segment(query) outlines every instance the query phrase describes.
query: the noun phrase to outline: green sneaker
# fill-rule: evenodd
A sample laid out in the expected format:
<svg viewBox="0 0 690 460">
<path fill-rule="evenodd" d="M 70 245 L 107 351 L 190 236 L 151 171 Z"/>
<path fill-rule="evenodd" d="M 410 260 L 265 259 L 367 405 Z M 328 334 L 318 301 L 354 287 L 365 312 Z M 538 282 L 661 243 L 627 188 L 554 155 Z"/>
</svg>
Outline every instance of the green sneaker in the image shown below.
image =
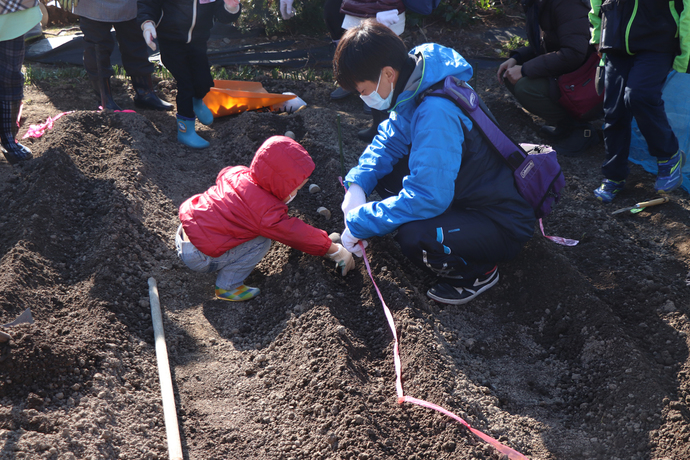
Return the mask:
<svg viewBox="0 0 690 460">
<path fill-rule="evenodd" d="M 655 188 L 657 192 L 661 194 L 670 192 L 681 186 L 683 180 L 682 169 L 686 162 L 686 156 L 684 152 L 680 150 L 675 154 L 668 158 L 657 158 L 658 172 Z"/>
<path fill-rule="evenodd" d="M 260 294 L 260 288 L 250 287 L 243 284 L 238 287 L 232 290 L 228 290 L 222 289 L 217 286 L 215 288 L 215 292 L 216 298 L 223 300 L 230 301 L 244 301 L 252 299 Z"/>
<path fill-rule="evenodd" d="M 610 203 L 620 191 L 624 188 L 625 184 L 625 180 L 617 181 L 612 180 L 608 179 L 604 179 L 600 187 L 594 190 L 594 194 L 596 198 L 600 201 L 604 203 Z"/>
</svg>

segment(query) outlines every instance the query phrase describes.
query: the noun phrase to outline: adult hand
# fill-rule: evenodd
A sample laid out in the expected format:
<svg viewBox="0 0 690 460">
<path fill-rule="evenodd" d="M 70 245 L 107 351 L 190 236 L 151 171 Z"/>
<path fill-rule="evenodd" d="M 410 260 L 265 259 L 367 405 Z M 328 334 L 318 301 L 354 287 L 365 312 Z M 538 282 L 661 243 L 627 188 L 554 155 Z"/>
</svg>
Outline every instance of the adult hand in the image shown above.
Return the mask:
<svg viewBox="0 0 690 460">
<path fill-rule="evenodd" d="M 326 254 L 327 258 L 335 262 L 336 262 L 336 269 L 341 269 L 341 275 L 344 276 L 351 270 L 355 267 L 355 262 L 353 257 L 351 253 L 344 248 L 341 244 L 333 243 L 337 247 L 337 251 L 331 254 Z"/>
<path fill-rule="evenodd" d="M 523 67 L 520 65 L 515 65 L 507 70 L 505 73 L 505 77 L 511 84 L 515 85 L 519 79 L 523 78 L 522 77 L 521 68 Z"/>
<path fill-rule="evenodd" d="M 512 58 L 509 58 L 509 59 L 505 61 L 500 65 L 498 70 L 497 72 L 497 76 L 499 83 L 500 84 L 504 84 L 503 79 L 507 70 L 512 67 L 514 67 L 517 63 L 516 59 Z"/>
<path fill-rule="evenodd" d="M 347 226 L 347 215 L 349 211 L 358 207 L 366 203 L 366 196 L 364 191 L 359 185 L 355 184 L 351 184 L 348 189 L 345 195 L 342 203 L 341 208 L 343 212 L 345 223 L 346 228 Z"/>
<path fill-rule="evenodd" d="M 376 13 L 376 18 L 378 22 L 390 28 L 394 24 L 396 24 L 399 20 L 399 16 L 397 10 L 390 10 L 388 11 L 384 11 Z"/>
<path fill-rule="evenodd" d="M 353 236 L 347 227 L 341 236 L 341 242 L 345 249 L 358 257 L 362 257 L 362 248 L 359 244 L 360 240 L 365 249 L 368 245 L 367 240 L 361 240 Z"/>
<path fill-rule="evenodd" d="M 239 10 L 240 1 L 238 0 L 224 0 L 225 5 L 225 9 L 232 14 L 236 14 Z"/>
<path fill-rule="evenodd" d="M 287 20 L 291 18 L 295 15 L 295 12 L 292 6 L 293 4 L 293 0 L 280 0 L 280 9 L 281 15 L 284 20 Z"/>
<path fill-rule="evenodd" d="M 156 51 L 156 45 L 153 40 L 157 38 L 156 29 L 154 23 L 151 21 L 147 21 L 143 23 L 141 27 L 143 31 L 143 36 L 147 45 L 153 50 Z"/>
</svg>

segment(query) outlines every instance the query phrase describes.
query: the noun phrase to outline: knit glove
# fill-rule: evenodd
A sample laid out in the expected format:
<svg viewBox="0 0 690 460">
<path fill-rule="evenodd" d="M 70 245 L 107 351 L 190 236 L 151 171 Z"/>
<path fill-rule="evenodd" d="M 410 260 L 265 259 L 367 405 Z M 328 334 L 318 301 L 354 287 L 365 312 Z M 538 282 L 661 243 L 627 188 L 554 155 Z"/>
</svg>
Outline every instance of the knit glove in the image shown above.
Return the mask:
<svg viewBox="0 0 690 460">
<path fill-rule="evenodd" d="M 147 45 L 153 50 L 156 51 L 156 45 L 153 40 L 157 38 L 156 29 L 154 23 L 151 21 L 147 21 L 143 23 L 141 27 L 143 31 L 143 36 Z"/>
<path fill-rule="evenodd" d="M 397 10 L 391 10 L 387 11 L 379 12 L 375 15 L 378 22 L 390 28 L 394 24 L 396 24 L 399 20 L 399 16 Z"/>
<path fill-rule="evenodd" d="M 345 249 L 358 257 L 362 257 L 362 248 L 359 244 L 360 239 L 353 236 L 347 227 L 341 236 L 341 242 Z M 367 240 L 361 240 L 364 248 L 368 246 Z"/>
<path fill-rule="evenodd" d="M 364 190 L 358 185 L 353 183 L 349 187 L 345 195 L 342 203 L 341 208 L 343 212 L 345 222 L 345 226 L 347 226 L 347 216 L 350 210 L 354 209 L 366 203 L 366 198 Z"/>
<path fill-rule="evenodd" d="M 225 6 L 226 11 L 227 11 L 232 14 L 234 14 L 238 13 L 239 9 L 240 1 L 238 0 L 224 0 Z"/>
<path fill-rule="evenodd" d="M 355 267 L 355 262 L 353 257 L 351 253 L 346 250 L 342 245 L 335 243 L 338 249 L 335 253 L 331 254 L 327 254 L 324 256 L 331 260 L 336 262 L 336 269 L 340 269 L 342 276 L 345 276 L 349 271 Z"/>
<path fill-rule="evenodd" d="M 292 6 L 293 4 L 293 0 L 280 0 L 280 11 L 283 19 L 286 20 L 292 18 L 295 14 L 295 12 Z"/>
</svg>

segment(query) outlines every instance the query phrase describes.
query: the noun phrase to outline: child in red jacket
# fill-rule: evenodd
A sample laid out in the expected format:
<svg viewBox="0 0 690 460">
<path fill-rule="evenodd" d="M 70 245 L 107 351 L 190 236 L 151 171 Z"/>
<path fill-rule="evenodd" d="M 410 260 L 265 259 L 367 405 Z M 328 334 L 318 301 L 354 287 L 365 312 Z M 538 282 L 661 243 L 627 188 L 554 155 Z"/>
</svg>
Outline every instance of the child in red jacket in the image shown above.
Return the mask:
<svg viewBox="0 0 690 460">
<path fill-rule="evenodd" d="M 315 166 L 307 151 L 297 142 L 285 136 L 275 136 L 266 140 L 256 152 L 250 167 L 241 166 L 227 167 L 220 172 L 214 185 L 205 192 L 191 197 L 179 207 L 179 216 L 181 223 L 176 236 L 176 246 L 179 257 L 192 270 L 206 273 L 217 271 L 215 295 L 221 300 L 242 301 L 256 297 L 261 291 L 257 288 L 244 285 L 244 280 L 270 249 L 271 241 L 275 240 L 306 253 L 326 257 L 335 262 L 344 277 L 355 265 L 352 255 L 341 244 L 333 243 L 325 231 L 313 227 L 294 217 L 289 217 L 287 205 L 296 195 L 297 191 L 305 185 Z"/>
</svg>

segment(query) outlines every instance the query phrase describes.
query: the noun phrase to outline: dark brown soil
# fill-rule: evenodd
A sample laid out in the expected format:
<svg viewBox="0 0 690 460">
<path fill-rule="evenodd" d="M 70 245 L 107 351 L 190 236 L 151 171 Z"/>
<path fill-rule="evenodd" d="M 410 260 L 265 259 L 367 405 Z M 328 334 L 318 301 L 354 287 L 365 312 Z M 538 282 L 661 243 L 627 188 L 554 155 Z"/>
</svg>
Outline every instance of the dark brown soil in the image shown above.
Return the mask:
<svg viewBox="0 0 690 460">
<path fill-rule="evenodd" d="M 352 166 L 365 146 L 355 134 L 370 123 L 357 97 L 331 103 L 332 83 L 262 79 L 269 92 L 293 91 L 309 104 L 293 115 L 252 112 L 216 120 L 210 128 L 197 126 L 212 147 L 198 152 L 176 143 L 174 112 L 100 113 L 87 81 L 50 82 L 26 87 L 23 130 L 61 112 L 73 110 L 40 139 L 26 140 L 37 158 L 16 168 L 0 161 L 0 324 L 8 323 L 30 306 L 36 323 L 4 329 L 13 339 L 0 347 L 0 459 L 162 459 L 168 456 L 146 279 L 158 280 L 185 459 L 499 459 L 497 452 L 446 416 L 396 402 L 391 335 L 373 285 L 360 258 L 356 270 L 342 278 L 328 262 L 276 243 L 247 281 L 263 293 L 246 304 L 213 300 L 214 276 L 191 272 L 175 257 L 174 240 L 179 204 L 210 186 L 219 170 L 230 164 L 248 164 L 256 148 L 269 136 L 292 130 L 318 165 L 308 184 L 319 184 L 321 193 L 299 192 L 290 213 L 330 233 L 342 231 L 338 114 L 341 124 L 345 166 Z M 464 307 L 442 307 L 424 296 L 433 280 L 409 264 L 391 237 L 373 238 L 367 251 L 377 284 L 392 311 L 400 335 L 404 386 L 407 394 L 442 405 L 486 433 L 535 460 L 614 459 L 689 459 L 690 377 L 688 343 L 690 304 L 690 201 L 686 192 L 674 194 L 670 203 L 635 214 L 610 215 L 617 208 L 653 197 L 654 176 L 633 165 L 628 188 L 611 206 L 597 203 L 590 192 L 599 184 L 602 144 L 580 157 L 560 159 L 567 181 L 565 195 L 545 222 L 547 234 L 579 239 L 577 247 L 562 247 L 540 236 L 539 230 L 516 259 L 500 266 L 500 284 Z M 496 81 L 495 68 L 479 69 L 473 83 L 507 132 L 520 142 L 544 142 L 536 136 L 541 121 L 525 113 Z M 480 32 L 429 28 L 405 34 L 409 46 L 429 40 L 466 50 Z M 130 84 L 117 80 L 114 95 L 123 108 L 133 108 Z M 161 82 L 159 93 L 173 103 L 175 82 Z M 315 211 L 323 205 L 334 215 L 329 221 Z"/>
</svg>

